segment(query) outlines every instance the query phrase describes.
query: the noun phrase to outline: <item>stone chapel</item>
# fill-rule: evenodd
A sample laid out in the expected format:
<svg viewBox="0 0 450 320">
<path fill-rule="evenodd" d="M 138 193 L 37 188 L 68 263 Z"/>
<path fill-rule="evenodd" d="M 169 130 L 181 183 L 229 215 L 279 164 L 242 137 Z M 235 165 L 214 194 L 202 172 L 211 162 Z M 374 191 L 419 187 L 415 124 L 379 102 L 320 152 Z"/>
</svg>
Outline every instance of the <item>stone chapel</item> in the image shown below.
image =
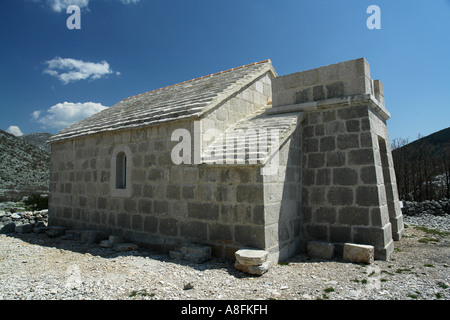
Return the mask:
<svg viewBox="0 0 450 320">
<path fill-rule="evenodd" d="M 386 122 L 391 117 L 384 104 L 383 83 L 371 78 L 368 61 L 362 58 L 278 77 L 270 60 L 250 64 L 126 98 L 109 108 L 62 130 L 51 138 L 51 172 L 49 210 L 49 224 L 75 229 L 99 230 L 109 234 L 122 236 L 130 241 L 166 252 L 188 242 L 211 246 L 213 256 L 233 260 L 235 251 L 245 246 L 267 250 L 271 261 L 283 260 L 305 250 L 309 240 L 322 241 L 334 244 L 337 255 L 342 254 L 343 243 L 348 242 L 375 246 L 375 259 L 388 259 L 403 232 L 403 224 Z"/>
</svg>

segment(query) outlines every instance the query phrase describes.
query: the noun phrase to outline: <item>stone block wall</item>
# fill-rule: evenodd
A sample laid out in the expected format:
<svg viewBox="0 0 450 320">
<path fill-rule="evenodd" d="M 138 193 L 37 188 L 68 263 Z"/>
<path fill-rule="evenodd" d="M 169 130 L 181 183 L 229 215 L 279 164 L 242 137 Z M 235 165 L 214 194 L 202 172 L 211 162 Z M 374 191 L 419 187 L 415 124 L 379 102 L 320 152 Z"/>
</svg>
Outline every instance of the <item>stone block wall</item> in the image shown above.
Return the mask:
<svg viewBox="0 0 450 320">
<path fill-rule="evenodd" d="M 184 242 L 193 242 L 211 246 L 213 255 L 234 260 L 234 252 L 244 246 L 249 246 L 264 249 L 270 246 L 274 257 L 278 257 L 278 240 L 290 248 L 295 241 L 294 228 L 299 230 L 298 216 L 301 170 L 300 163 L 288 157 L 290 149 L 300 150 L 299 144 L 286 144 L 283 150 L 278 174 L 269 177 L 261 175 L 261 164 L 251 165 L 229 165 L 187 164 L 175 165 L 171 158 L 171 151 L 178 141 L 171 141 L 172 131 L 182 128 L 190 132 L 193 140 L 195 127 L 193 119 L 148 127 L 98 134 L 52 144 L 51 163 L 51 187 L 49 223 L 75 229 L 94 229 L 121 236 L 131 241 L 163 251 L 175 249 Z M 250 113 L 261 108 L 270 96 L 270 74 L 266 74 L 224 103 L 225 112 L 231 112 L 239 106 L 241 119 L 245 112 Z M 116 189 L 115 152 L 126 152 L 126 189 Z M 218 108 L 205 116 L 207 126 L 215 127 L 223 121 Z M 285 217 L 278 222 L 279 212 L 265 208 L 266 204 L 277 205 Z M 265 234 L 272 229 L 274 236 L 269 239 Z M 194 147 L 192 146 L 192 160 L 194 160 Z M 289 161 L 288 169 L 282 167 Z M 269 218 L 271 224 L 265 226 Z M 266 190 L 264 182 L 269 183 Z"/>
<path fill-rule="evenodd" d="M 331 65 L 278 77 L 273 81 L 273 103 L 274 107 L 299 104 L 336 98 L 340 98 L 359 94 L 370 93 L 375 94 L 373 81 L 370 77 L 370 68 L 368 62 L 363 58 L 361 58 Z M 376 82 L 378 90 L 383 90 L 380 87 L 380 82 Z"/>
<path fill-rule="evenodd" d="M 213 254 L 220 257 L 232 257 L 234 251 L 245 245 L 264 248 L 264 191 L 259 166 L 172 165 L 170 151 L 175 142 L 170 141 L 170 134 L 175 128 L 188 127 L 190 123 L 178 123 L 167 126 L 157 126 L 146 129 L 139 129 L 89 137 L 52 145 L 52 168 L 49 223 L 76 229 L 95 229 L 122 236 L 131 241 L 149 245 L 156 249 L 165 251 L 173 249 L 185 241 L 189 241 L 212 245 Z M 115 172 L 111 165 L 112 151 L 117 144 L 126 144 L 132 152 L 129 158 L 131 180 L 129 196 L 111 196 L 111 180 Z"/>
<path fill-rule="evenodd" d="M 212 110 L 208 111 L 201 120 L 201 127 L 204 132 L 209 129 L 216 129 L 223 132 L 237 122 L 266 106 L 269 100 L 271 100 L 272 96 L 271 84 L 273 76 L 271 72 L 267 72 L 256 80 L 240 90 L 235 94 L 224 101 Z"/>
<path fill-rule="evenodd" d="M 265 237 L 265 250 L 269 251 L 271 261 L 282 261 L 301 251 L 302 201 L 302 151 L 301 147 L 302 133 L 302 127 L 300 124 L 292 135 L 281 147 L 277 155 L 278 157 L 275 164 L 273 159 L 265 165 L 268 166 L 277 166 L 276 173 L 272 175 L 263 175 L 264 186 Z"/>
<path fill-rule="evenodd" d="M 386 121 L 390 117 L 384 106 L 384 95 L 382 82 L 370 79 L 370 69 L 366 60 L 362 58 L 276 78 L 273 82 L 273 113 L 300 111 L 305 113 L 302 136 L 302 226 L 302 249 L 306 251 L 306 243 L 311 240 L 334 242 L 338 254 L 342 254 L 343 243 L 348 242 L 374 245 L 376 259 L 388 259 L 393 249 L 393 239 L 398 241 L 403 231 L 403 223 L 398 198 L 395 176 L 389 144 Z"/>
<path fill-rule="evenodd" d="M 393 250 L 392 233 L 382 167 L 379 163 L 378 136 L 371 131 L 371 124 L 369 118 L 371 111 L 368 106 L 364 105 L 343 108 L 329 109 L 323 111 L 309 112 L 305 119 L 303 131 L 304 138 L 303 142 L 303 225 L 306 241 L 313 239 L 327 241 L 337 244 L 338 250 L 342 250 L 343 243 L 349 242 L 375 245 L 377 258 L 386 259 Z"/>
<path fill-rule="evenodd" d="M 397 185 L 394 165 L 390 145 L 387 125 L 385 120 L 376 112 L 369 112 L 369 119 L 371 126 L 371 131 L 373 135 L 373 143 L 375 154 L 375 161 L 377 177 L 378 178 L 377 183 L 384 185 L 389 216 L 389 220 L 392 227 L 392 234 L 393 240 L 400 240 L 404 232 L 403 218 L 397 189 Z"/>
</svg>

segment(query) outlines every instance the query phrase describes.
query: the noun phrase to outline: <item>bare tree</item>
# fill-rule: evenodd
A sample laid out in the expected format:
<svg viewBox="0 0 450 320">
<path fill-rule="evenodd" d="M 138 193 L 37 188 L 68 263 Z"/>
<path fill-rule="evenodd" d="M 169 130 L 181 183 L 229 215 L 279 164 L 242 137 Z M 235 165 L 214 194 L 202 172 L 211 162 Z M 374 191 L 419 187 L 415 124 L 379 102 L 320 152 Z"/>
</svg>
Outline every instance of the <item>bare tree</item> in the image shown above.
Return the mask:
<svg viewBox="0 0 450 320">
<path fill-rule="evenodd" d="M 391 146 L 393 158 L 394 166 L 396 173 L 399 195 L 401 199 L 409 199 L 409 180 L 410 176 L 409 171 L 410 166 L 408 162 L 408 150 L 404 147 L 409 144 L 408 138 L 395 138 L 392 143 Z"/>
<path fill-rule="evenodd" d="M 441 142 L 437 143 L 429 141 L 419 134 L 416 141 L 409 143 L 408 139 L 398 138 L 393 140 L 391 144 L 394 166 L 396 173 L 398 190 L 400 198 L 406 200 L 420 201 L 436 199 L 437 200 L 445 197 L 450 198 L 450 145 Z"/>
<path fill-rule="evenodd" d="M 450 146 L 446 146 L 445 148 L 442 148 L 442 166 L 445 180 L 444 191 L 443 189 L 443 194 L 446 198 L 450 198 Z"/>
</svg>

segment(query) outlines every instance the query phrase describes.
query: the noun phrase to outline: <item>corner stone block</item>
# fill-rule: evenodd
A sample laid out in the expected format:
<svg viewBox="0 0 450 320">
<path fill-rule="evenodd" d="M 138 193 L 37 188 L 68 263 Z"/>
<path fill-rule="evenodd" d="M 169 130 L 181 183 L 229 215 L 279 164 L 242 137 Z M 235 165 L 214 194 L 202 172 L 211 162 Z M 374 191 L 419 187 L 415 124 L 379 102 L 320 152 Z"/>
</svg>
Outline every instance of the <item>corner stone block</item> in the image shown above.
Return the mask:
<svg viewBox="0 0 450 320">
<path fill-rule="evenodd" d="M 374 262 L 374 247 L 370 245 L 365 245 L 349 243 L 345 243 L 343 253 L 343 259 L 350 262 L 357 263 L 361 263 L 370 264 Z"/>
<path fill-rule="evenodd" d="M 374 80 L 374 90 L 376 95 L 379 95 L 384 97 L 384 88 L 383 83 L 379 80 Z"/>
</svg>

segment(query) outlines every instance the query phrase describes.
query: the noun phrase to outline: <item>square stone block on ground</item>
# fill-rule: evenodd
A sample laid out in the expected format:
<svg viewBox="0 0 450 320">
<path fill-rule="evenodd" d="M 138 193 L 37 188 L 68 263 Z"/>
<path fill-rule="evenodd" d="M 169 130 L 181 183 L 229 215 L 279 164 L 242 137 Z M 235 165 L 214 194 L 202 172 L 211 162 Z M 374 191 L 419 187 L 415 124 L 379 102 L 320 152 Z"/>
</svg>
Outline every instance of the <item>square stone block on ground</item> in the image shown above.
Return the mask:
<svg viewBox="0 0 450 320">
<path fill-rule="evenodd" d="M 349 243 L 345 243 L 343 253 L 343 259 L 350 262 L 357 263 L 361 263 L 370 264 L 374 262 L 374 247 L 370 245 L 366 245 Z"/>
</svg>

